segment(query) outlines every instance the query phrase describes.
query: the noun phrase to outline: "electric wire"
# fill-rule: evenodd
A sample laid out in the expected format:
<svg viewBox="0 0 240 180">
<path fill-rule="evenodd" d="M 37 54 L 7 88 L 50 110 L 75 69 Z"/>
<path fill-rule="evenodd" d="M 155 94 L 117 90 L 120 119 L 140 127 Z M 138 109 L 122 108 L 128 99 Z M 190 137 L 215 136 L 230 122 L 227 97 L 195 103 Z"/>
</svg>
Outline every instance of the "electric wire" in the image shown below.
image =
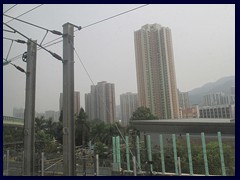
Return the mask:
<svg viewBox="0 0 240 180">
<path fill-rule="evenodd" d="M 32 42 L 46 51 L 52 55 L 52 56 L 61 61 L 63 60 L 61 56 L 57 55 L 57 54 L 52 52 L 41 45 L 32 40 L 23 34 L 12 27 L 5 23 L 2 23 L 11 29 L 14 30 L 19 34 L 27 39 Z"/>
<path fill-rule="evenodd" d="M 27 14 L 32 11 L 42 6 L 44 4 L 41 4 L 23 13 L 16 17 L 14 18 L 18 18 L 26 14 Z M 12 19 L 6 22 L 7 23 L 8 23 L 14 20 L 15 19 Z"/>
<path fill-rule="evenodd" d="M 5 37 L 2 38 L 4 39 L 13 41 L 24 44 L 25 42 L 26 44 L 26 41 L 18 39 L 13 39 Z"/>
<path fill-rule="evenodd" d="M 48 32 L 48 31 L 54 34 L 58 35 L 62 35 L 62 33 L 58 31 L 54 30 L 51 30 L 41 26 L 28 22 L 14 17 L 4 14 L 2 15 L 13 19 L 24 23 L 38 28 L 45 30 Z"/>
<path fill-rule="evenodd" d="M 26 74 L 26 71 L 22 68 L 21 67 L 14 64 L 6 59 L 3 58 L 3 60 L 7 61 L 6 62 L 5 66 L 7 64 L 11 64 L 13 66 L 18 70 Z"/>
<path fill-rule="evenodd" d="M 118 14 L 107 18 L 96 22 L 83 27 L 82 28 L 82 29 L 87 28 L 89 27 L 100 23 L 111 19 L 122 15 L 130 12 L 141 8 L 149 5 L 150 4 L 147 4 L 140 6 L 129 10 Z"/>
<path fill-rule="evenodd" d="M 10 10 L 16 6 L 18 5 L 16 4 L 14 5 L 5 11 L 4 13 L 8 12 Z"/>
<path fill-rule="evenodd" d="M 90 24 L 83 27 L 82 28 L 82 29 L 87 28 L 100 23 L 108 20 L 119 16 L 133 11 L 144 7 L 150 4 L 146 4 L 141 6 L 140 6 L 129 10 L 118 14 L 112 16 L 96 22 Z M 57 44 L 63 41 L 63 40 L 56 42 L 53 41 L 56 41 L 62 38 L 63 37 L 59 37 L 59 38 L 54 39 L 42 45 L 42 46 L 46 47 L 46 45 L 48 45 L 50 43 L 54 42 L 54 43 L 49 46 L 56 44 Z M 22 54 L 18 55 L 10 59 L 11 61 L 19 59 L 22 55 L 20 55 Z M 74 31 L 74 32 L 78 31 L 78 29 Z M 18 18 L 17 16 L 16 18 Z"/>
</svg>

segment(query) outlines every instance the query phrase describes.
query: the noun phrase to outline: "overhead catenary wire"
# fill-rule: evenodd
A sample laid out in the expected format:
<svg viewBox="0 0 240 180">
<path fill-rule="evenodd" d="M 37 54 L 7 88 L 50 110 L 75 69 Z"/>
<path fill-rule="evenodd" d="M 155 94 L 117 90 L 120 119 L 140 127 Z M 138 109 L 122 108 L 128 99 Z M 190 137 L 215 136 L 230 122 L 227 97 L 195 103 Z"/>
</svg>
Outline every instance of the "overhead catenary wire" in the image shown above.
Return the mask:
<svg viewBox="0 0 240 180">
<path fill-rule="evenodd" d="M 3 58 L 3 60 L 7 61 L 6 62 L 5 66 L 7 64 L 11 64 L 13 66 L 18 70 L 26 74 L 26 71 L 22 68 L 21 67 L 14 64 L 6 59 Z"/>
<path fill-rule="evenodd" d="M 13 39 L 5 37 L 2 38 L 4 39 L 13 41 L 24 44 L 26 43 L 26 41 L 18 39 Z"/>
<path fill-rule="evenodd" d="M 62 33 L 58 31 L 54 30 L 51 30 L 41 26 L 28 22 L 14 17 L 4 14 L 2 15 L 13 19 L 24 23 L 38 28 L 45 30 L 57 35 L 62 35 Z"/>
<path fill-rule="evenodd" d="M 27 14 L 32 11 L 42 6 L 44 4 L 41 4 L 23 13 L 16 17 L 17 18 L 18 18 L 26 14 Z M 8 23 L 14 20 L 15 19 L 12 19 L 6 22 L 7 23 Z"/>
<path fill-rule="evenodd" d="M 10 8 L 3 12 L 6 13 L 7 12 L 16 6 L 18 5 L 16 4 L 14 4 L 14 5 L 10 7 Z"/>
<path fill-rule="evenodd" d="M 104 19 L 90 24 L 82 27 L 82 29 L 86 29 L 87 28 L 103 22 L 114 18 L 119 16 L 133 11 L 144 7 L 150 4 L 146 4 L 129 10 L 123 12 L 109 17 Z M 64 40 L 61 40 L 57 42 L 54 42 L 60 39 L 62 38 L 61 37 L 54 39 L 42 45 L 42 46 L 47 47 L 45 46 L 51 43 L 53 44 L 50 45 L 49 46 L 57 44 L 63 41 Z M 11 61 L 19 59 L 22 55 L 21 53 L 20 55 L 18 55 L 10 59 Z M 75 30 L 74 32 L 77 31 L 79 30 Z"/>
<path fill-rule="evenodd" d="M 27 39 L 32 42 L 46 51 L 52 55 L 52 56 L 61 61 L 63 60 L 61 56 L 57 55 L 57 54 L 52 52 L 39 44 L 29 38 L 25 35 L 18 31 L 12 27 L 5 23 L 2 23 L 11 29 L 14 30 L 19 34 Z"/>
<path fill-rule="evenodd" d="M 129 10 L 118 14 L 112 16 L 104 19 L 90 24 L 86 26 L 82 27 L 82 29 L 87 28 L 94 25 L 98 24 L 111 19 L 122 15 L 133 11 L 144 7 L 150 4 L 146 4 L 141 6 L 140 6 Z"/>
</svg>

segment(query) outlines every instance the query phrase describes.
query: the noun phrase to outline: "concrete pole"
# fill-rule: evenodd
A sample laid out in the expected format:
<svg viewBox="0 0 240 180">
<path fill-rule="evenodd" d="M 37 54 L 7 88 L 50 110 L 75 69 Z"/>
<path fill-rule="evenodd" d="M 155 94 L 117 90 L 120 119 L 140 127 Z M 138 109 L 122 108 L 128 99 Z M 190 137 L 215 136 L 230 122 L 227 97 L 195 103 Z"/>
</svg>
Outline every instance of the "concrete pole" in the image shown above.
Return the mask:
<svg viewBox="0 0 240 180">
<path fill-rule="evenodd" d="M 74 51 L 73 47 L 74 43 L 74 27 L 71 23 L 67 23 L 63 25 L 63 174 L 66 176 L 74 176 L 75 174 L 75 139 L 74 118 Z"/>
<path fill-rule="evenodd" d="M 34 168 L 35 140 L 34 124 L 35 120 L 35 99 L 36 79 L 36 56 L 37 48 L 36 44 L 29 40 L 28 39 L 27 46 L 27 59 L 26 88 L 25 103 L 24 124 L 24 175 L 26 176 L 30 176 L 34 175 Z"/>
</svg>

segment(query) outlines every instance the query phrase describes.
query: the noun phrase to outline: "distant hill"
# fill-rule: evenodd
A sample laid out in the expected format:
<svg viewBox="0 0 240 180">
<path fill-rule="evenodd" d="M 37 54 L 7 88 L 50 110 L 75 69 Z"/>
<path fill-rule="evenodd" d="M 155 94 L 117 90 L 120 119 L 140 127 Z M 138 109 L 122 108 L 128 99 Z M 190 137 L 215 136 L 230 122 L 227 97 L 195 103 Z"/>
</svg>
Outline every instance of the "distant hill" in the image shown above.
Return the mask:
<svg viewBox="0 0 240 180">
<path fill-rule="evenodd" d="M 224 77 L 220 79 L 215 82 L 208 83 L 198 88 L 192 89 L 194 90 L 189 91 L 189 97 L 190 103 L 191 105 L 196 104 L 202 104 L 202 102 L 203 96 L 210 93 L 221 92 L 229 93 L 230 89 L 230 87 L 235 86 L 235 76 L 227 76 L 229 77 Z"/>
</svg>

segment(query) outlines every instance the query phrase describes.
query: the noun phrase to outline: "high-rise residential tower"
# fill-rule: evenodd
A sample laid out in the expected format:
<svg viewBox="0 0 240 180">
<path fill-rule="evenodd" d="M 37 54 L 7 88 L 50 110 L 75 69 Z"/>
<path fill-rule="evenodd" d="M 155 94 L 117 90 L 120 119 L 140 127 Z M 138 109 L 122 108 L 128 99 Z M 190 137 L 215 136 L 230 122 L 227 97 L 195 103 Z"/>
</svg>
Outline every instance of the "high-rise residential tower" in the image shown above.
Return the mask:
<svg viewBox="0 0 240 180">
<path fill-rule="evenodd" d="M 129 120 L 131 117 L 133 112 L 137 109 L 138 105 L 137 99 L 137 95 L 136 93 L 126 92 L 128 93 L 121 94 L 120 97 L 121 114 L 121 121 L 123 126 L 127 126 L 129 122 Z"/>
<path fill-rule="evenodd" d="M 79 91 L 75 91 L 74 94 L 74 114 L 77 114 L 78 115 L 80 111 L 80 93 Z M 63 93 L 60 93 L 59 104 L 59 111 L 61 114 L 61 111 L 63 107 Z"/>
<path fill-rule="evenodd" d="M 182 109 L 186 109 L 190 107 L 189 98 L 188 92 L 180 92 L 178 89 L 178 93 L 179 107 Z"/>
<path fill-rule="evenodd" d="M 134 32 L 135 51 L 137 80 L 139 106 L 149 107 L 151 111 L 154 115 L 157 115 L 161 119 L 171 119 L 179 117 L 179 109 L 177 89 L 174 60 L 172 42 L 171 31 L 168 27 L 164 27 L 158 24 L 145 24 L 141 29 Z"/>
<path fill-rule="evenodd" d="M 103 121 L 106 123 L 112 123 L 115 121 L 116 117 L 116 113 L 115 94 L 115 88 L 114 84 L 110 83 L 105 82 L 107 81 L 103 81 L 101 82 L 100 82 L 96 85 L 92 85 L 91 88 L 91 92 L 87 94 L 85 94 L 85 110 L 89 120 L 93 120 L 98 119 Z"/>
</svg>

